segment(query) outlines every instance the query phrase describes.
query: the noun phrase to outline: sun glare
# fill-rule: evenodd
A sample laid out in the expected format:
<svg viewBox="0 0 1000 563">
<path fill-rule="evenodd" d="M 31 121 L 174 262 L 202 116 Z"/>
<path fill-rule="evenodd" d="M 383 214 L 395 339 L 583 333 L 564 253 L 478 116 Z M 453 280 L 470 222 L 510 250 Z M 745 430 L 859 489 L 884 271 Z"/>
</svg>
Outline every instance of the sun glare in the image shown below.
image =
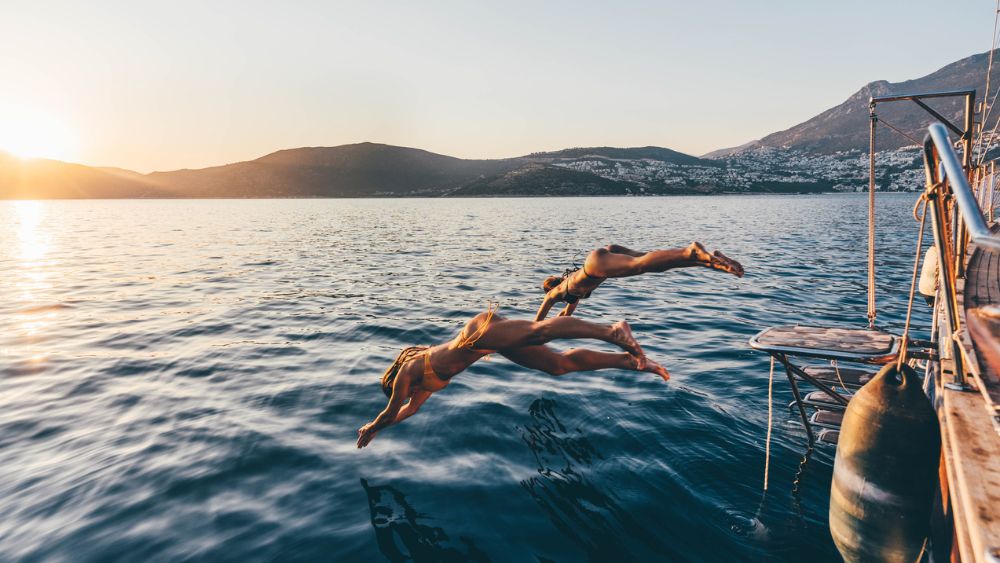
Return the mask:
<svg viewBox="0 0 1000 563">
<path fill-rule="evenodd" d="M 0 150 L 22 158 L 46 158 L 60 160 L 73 160 L 75 156 L 75 145 L 72 133 L 60 120 L 45 112 L 34 108 L 22 106 L 0 106 Z"/>
</svg>

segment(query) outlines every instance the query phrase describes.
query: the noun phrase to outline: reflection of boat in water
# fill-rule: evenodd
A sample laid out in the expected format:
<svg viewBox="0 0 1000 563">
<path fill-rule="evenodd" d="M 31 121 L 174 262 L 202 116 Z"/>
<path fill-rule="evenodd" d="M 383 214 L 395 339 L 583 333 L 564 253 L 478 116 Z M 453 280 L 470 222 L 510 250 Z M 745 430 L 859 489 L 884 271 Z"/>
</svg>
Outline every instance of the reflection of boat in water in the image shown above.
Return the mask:
<svg viewBox="0 0 1000 563">
<path fill-rule="evenodd" d="M 869 304 L 867 328 L 825 327 L 791 325 L 768 328 L 750 339 L 751 347 L 768 353 L 784 370 L 793 399 L 790 406 L 798 412 L 810 443 L 837 444 L 831 500 L 831 532 L 845 560 L 916 560 L 927 549 L 930 560 L 1000 561 L 1000 238 L 994 212 L 996 196 L 994 168 L 983 163 L 986 148 L 976 146 L 975 90 L 891 96 L 871 99 L 871 176 L 869 187 Z M 878 104 L 913 101 L 941 122 L 930 126 L 924 145 L 926 183 L 913 214 L 920 224 L 906 323 L 901 335 L 875 329 L 875 136 Z M 911 314 L 920 272 L 924 292 L 934 309 L 929 342 L 910 338 Z M 955 125 L 929 105 L 932 100 L 956 97 L 964 101 L 964 124 Z M 921 268 L 922 238 L 926 228 L 934 251 Z M 948 130 L 957 135 L 963 154 L 960 162 Z M 817 388 L 804 394 L 803 383 Z"/>
</svg>

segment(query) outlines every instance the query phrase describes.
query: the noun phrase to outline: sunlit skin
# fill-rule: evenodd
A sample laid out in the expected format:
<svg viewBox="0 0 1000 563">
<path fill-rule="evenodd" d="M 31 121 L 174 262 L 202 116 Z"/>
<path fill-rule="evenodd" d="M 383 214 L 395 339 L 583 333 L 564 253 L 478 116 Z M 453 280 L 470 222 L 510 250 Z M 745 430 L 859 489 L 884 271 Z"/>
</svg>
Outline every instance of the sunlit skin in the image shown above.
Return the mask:
<svg viewBox="0 0 1000 563">
<path fill-rule="evenodd" d="M 375 419 L 358 430 L 357 448 L 366 447 L 381 430 L 401 422 L 414 415 L 435 391 L 426 388 L 424 363 L 429 362 L 437 377 L 446 383 L 487 354 L 498 353 L 520 365 L 556 376 L 574 372 L 614 368 L 626 370 L 654 373 L 667 380 L 670 374 L 662 366 L 646 357 L 625 321 L 604 325 L 567 317 L 559 317 L 539 322 L 512 320 L 481 313 L 469 321 L 453 340 L 429 348 L 401 366 L 391 384 L 391 394 L 387 405 Z M 626 352 L 612 353 L 580 349 L 558 352 L 544 346 L 547 342 L 567 339 L 595 339 L 614 344 Z M 465 343 L 476 334 L 480 335 L 470 347 Z"/>
<path fill-rule="evenodd" d="M 612 244 L 589 253 L 582 268 L 561 276 L 551 276 L 544 281 L 542 287 L 547 293 L 536 314 L 535 321 L 544 320 L 555 303 L 567 303 L 558 316 L 570 316 L 576 310 L 580 300 L 585 298 L 608 278 L 630 277 L 647 273 L 658 273 L 677 268 L 701 266 L 743 277 L 744 271 L 742 265 L 726 256 L 720 251 L 708 252 L 700 242 L 693 242 L 686 247 L 644 252 L 632 250 L 623 246 Z"/>
<path fill-rule="evenodd" d="M 21 106 L 0 106 L 0 150 L 20 158 L 44 158 L 68 161 L 76 158 L 73 136 L 68 127 L 53 115 L 36 108 Z"/>
</svg>

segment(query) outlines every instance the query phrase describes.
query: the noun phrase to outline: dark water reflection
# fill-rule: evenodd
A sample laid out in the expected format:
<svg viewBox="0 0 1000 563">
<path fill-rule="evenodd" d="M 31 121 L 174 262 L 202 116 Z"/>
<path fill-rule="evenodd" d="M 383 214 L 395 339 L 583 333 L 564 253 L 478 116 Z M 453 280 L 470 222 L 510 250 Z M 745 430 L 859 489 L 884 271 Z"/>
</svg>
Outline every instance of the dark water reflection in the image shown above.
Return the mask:
<svg viewBox="0 0 1000 563">
<path fill-rule="evenodd" d="M 522 481 L 521 485 L 548 515 L 555 527 L 579 546 L 591 561 L 638 561 L 653 557 L 676 558 L 679 554 L 657 539 L 646 527 L 657 522 L 640 523 L 607 492 L 594 485 L 586 476 L 594 460 L 603 458 L 578 428 L 571 434 L 555 415 L 555 401 L 545 398 L 534 401 L 528 410 L 532 421 L 522 429 L 522 438 L 534 456 L 538 466 L 538 475 Z M 637 550 L 645 551 L 641 558 L 634 555 Z"/>
<path fill-rule="evenodd" d="M 792 494 L 805 442 L 786 384 L 777 378 L 769 494 L 761 502 L 768 359 L 748 349 L 746 339 L 767 325 L 791 322 L 861 326 L 865 323 L 866 202 L 862 194 L 829 196 L 431 200 L 136 201 L 0 202 L 0 560 L 165 561 L 551 560 L 834 561 L 837 557 L 826 526 L 832 449 L 819 445 Z M 419 415 L 379 435 L 367 450 L 355 449 L 356 429 L 385 406 L 377 378 L 402 347 L 446 340 L 492 298 L 507 318 L 530 318 L 540 303 L 539 281 L 581 259 L 586 249 L 614 242 L 641 249 L 680 246 L 697 239 L 743 261 L 748 274 L 742 280 L 700 269 L 611 281 L 580 306 L 579 317 L 607 323 L 626 317 L 648 353 L 668 366 L 674 377 L 666 384 L 654 376 L 612 370 L 553 378 L 498 359 L 479 363 L 428 402 Z M 901 331 L 916 234 L 911 195 L 879 198 L 879 322 L 888 330 Z M 926 308 L 916 307 L 917 323 L 927 323 Z M 573 343 L 601 350 L 603 343 Z"/>
<path fill-rule="evenodd" d="M 395 488 L 387 485 L 372 486 L 364 479 L 360 480 L 367 496 L 372 526 L 375 531 L 376 542 L 380 551 L 389 562 L 400 563 L 407 561 L 423 562 L 444 561 L 469 561 L 486 562 L 490 560 L 486 554 L 477 548 L 472 540 L 464 536 L 459 539 L 466 546 L 463 551 L 450 546 L 450 539 L 443 529 L 420 523 L 429 519 L 427 515 L 421 514 L 408 503 L 404 494 Z"/>
</svg>

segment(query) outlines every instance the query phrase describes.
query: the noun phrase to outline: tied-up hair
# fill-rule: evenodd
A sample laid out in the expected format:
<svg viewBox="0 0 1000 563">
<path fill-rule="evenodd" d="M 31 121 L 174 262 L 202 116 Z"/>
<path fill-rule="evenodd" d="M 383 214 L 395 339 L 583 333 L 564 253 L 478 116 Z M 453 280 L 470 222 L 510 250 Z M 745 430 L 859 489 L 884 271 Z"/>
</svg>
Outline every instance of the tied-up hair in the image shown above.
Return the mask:
<svg viewBox="0 0 1000 563">
<path fill-rule="evenodd" d="M 392 387 L 400 369 L 411 360 L 415 358 L 428 348 L 425 346 L 414 346 L 403 349 L 397 356 L 395 360 L 384 373 L 381 379 L 381 384 L 382 390 L 388 399 L 392 397 Z"/>
</svg>

